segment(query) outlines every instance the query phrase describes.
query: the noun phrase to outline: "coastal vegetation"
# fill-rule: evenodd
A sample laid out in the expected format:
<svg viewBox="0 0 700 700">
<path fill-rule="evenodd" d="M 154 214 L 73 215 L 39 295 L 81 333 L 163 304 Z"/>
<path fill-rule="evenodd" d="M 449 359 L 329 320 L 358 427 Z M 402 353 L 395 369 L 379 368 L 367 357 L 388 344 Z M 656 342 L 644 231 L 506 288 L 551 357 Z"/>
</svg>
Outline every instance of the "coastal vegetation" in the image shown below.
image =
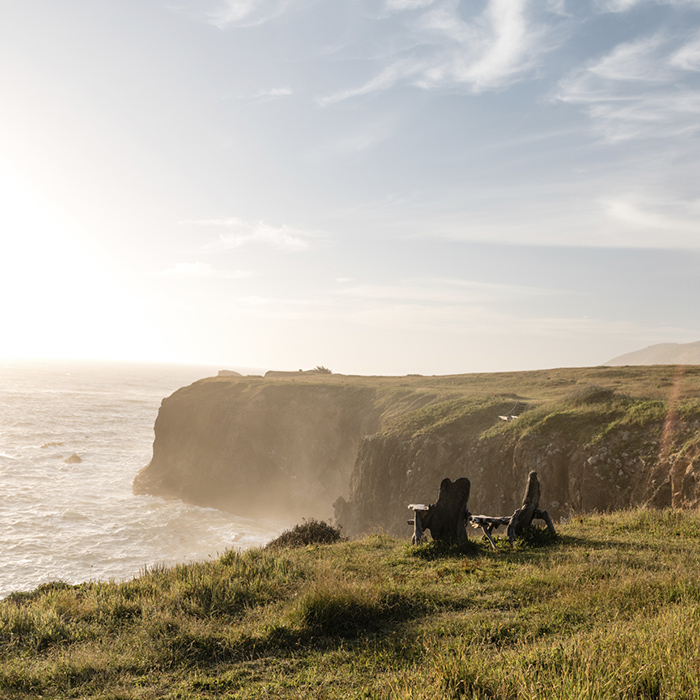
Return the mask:
<svg viewBox="0 0 700 700">
<path fill-rule="evenodd" d="M 32 592 L 13 594 L 0 603 L 0 696 L 4 698 L 288 698 L 517 699 L 700 698 L 700 514 L 697 510 L 637 509 L 577 516 L 557 525 L 557 536 L 533 529 L 513 547 L 501 539 L 495 552 L 475 534 L 462 545 L 425 544 L 417 547 L 381 534 L 355 540 L 226 552 L 216 560 L 171 568 L 155 567 L 126 582 L 49 583 Z M 312 522 L 306 532 L 323 530 Z"/>
</svg>

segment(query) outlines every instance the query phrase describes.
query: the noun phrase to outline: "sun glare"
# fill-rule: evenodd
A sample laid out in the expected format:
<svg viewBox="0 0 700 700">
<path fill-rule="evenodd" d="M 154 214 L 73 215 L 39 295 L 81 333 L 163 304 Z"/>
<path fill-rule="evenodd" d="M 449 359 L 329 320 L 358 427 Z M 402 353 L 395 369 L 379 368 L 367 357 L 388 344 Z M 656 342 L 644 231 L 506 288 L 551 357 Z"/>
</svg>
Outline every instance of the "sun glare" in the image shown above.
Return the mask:
<svg viewBox="0 0 700 700">
<path fill-rule="evenodd" d="M 2 230 L 0 269 L 1 318 L 3 338 L 0 354 L 6 357 L 88 358 L 103 359 L 165 360 L 171 359 L 136 301 L 128 296 L 109 272 L 84 249 L 59 221 L 52 217 L 45 206 L 18 185 L 3 177 L 0 192 L 0 223 Z"/>
</svg>

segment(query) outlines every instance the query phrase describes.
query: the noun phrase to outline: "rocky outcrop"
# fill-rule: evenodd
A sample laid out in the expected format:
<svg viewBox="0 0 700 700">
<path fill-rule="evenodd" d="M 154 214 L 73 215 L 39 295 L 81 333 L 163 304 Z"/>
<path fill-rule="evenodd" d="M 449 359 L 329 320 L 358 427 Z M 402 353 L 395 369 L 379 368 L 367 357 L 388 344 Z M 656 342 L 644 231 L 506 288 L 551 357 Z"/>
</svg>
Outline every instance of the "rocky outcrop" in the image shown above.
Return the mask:
<svg viewBox="0 0 700 700">
<path fill-rule="evenodd" d="M 330 517 L 334 502 L 336 516 L 348 536 L 378 530 L 409 537 L 407 503 L 430 503 L 443 478 L 468 478 L 472 485 L 468 503 L 472 512 L 507 516 L 520 505 L 522 489 L 530 471 L 537 471 L 541 485 L 540 507 L 548 511 L 554 520 L 580 512 L 616 509 L 632 505 L 700 507 L 700 402 L 687 392 L 680 400 L 630 398 L 607 387 L 583 385 L 571 391 L 582 371 L 569 370 L 568 380 L 547 372 L 549 397 L 532 400 L 536 375 L 510 373 L 507 381 L 529 387 L 528 410 L 516 420 L 505 422 L 497 418 L 512 407 L 515 396 L 488 392 L 487 381 L 501 387 L 503 379 L 475 375 L 472 384 L 461 378 L 350 378 L 337 375 L 263 379 L 224 377 L 203 380 L 178 391 L 163 401 L 155 426 L 153 460 L 137 475 L 133 490 L 225 509 L 249 516 Z M 606 372 L 602 367 L 588 374 L 611 378 L 617 386 L 624 382 L 626 369 Z M 639 385 L 639 368 L 630 368 L 630 375 Z"/>
</svg>

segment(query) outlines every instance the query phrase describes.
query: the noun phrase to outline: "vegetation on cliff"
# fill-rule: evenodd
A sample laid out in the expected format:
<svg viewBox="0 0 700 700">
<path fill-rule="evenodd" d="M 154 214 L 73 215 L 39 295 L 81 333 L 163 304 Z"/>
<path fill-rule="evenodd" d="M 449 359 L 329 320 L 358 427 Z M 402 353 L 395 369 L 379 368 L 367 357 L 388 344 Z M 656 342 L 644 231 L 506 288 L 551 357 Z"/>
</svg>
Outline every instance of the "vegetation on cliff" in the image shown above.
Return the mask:
<svg viewBox="0 0 700 700">
<path fill-rule="evenodd" d="M 4 698 L 297 698 L 460 698 L 510 700 L 521 698 L 599 699 L 618 698 L 698 698 L 700 692 L 700 516 L 697 511 L 639 510 L 579 517 L 561 525 L 554 541 L 540 535 L 511 547 L 503 541 L 496 552 L 475 538 L 460 548 L 415 547 L 382 535 L 329 545 L 228 552 L 216 561 L 168 569 L 154 568 L 125 583 L 48 584 L 31 593 L 15 594 L 0 603 L 0 695 Z"/>
</svg>

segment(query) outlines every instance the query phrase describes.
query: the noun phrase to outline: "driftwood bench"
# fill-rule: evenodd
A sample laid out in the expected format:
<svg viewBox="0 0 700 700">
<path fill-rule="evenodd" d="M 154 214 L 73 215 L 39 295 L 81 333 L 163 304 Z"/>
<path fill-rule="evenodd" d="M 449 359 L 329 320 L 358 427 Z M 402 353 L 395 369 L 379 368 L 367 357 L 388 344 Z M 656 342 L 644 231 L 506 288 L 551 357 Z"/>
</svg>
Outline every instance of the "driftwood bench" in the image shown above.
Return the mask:
<svg viewBox="0 0 700 700">
<path fill-rule="evenodd" d="M 459 478 L 453 482 L 448 477 L 441 482 L 437 503 L 430 505 L 412 504 L 408 506 L 414 513 L 413 519 L 407 522 L 414 525 L 413 544 L 420 544 L 425 529 L 429 529 L 433 540 L 440 541 L 462 539 L 467 539 L 466 522 L 468 517 L 467 502 L 470 490 L 470 481 L 466 478 Z"/>
<path fill-rule="evenodd" d="M 413 519 L 407 522 L 414 526 L 412 542 L 417 545 L 422 541 L 425 529 L 429 529 L 434 540 L 450 540 L 467 538 L 466 522 L 476 529 L 480 528 L 495 551 L 496 545 L 491 533 L 501 527 L 507 527 L 507 535 L 512 545 L 534 519 L 542 519 L 551 533 L 555 534 L 553 522 L 547 511 L 539 509 L 540 486 L 536 471 L 531 471 L 529 476 L 522 504 L 511 516 L 472 515 L 467 508 L 470 486 L 470 481 L 464 477 L 452 482 L 448 477 L 441 482 L 438 502 L 431 505 L 411 504 L 407 507 L 413 511 Z"/>
<path fill-rule="evenodd" d="M 493 548 L 497 549 L 491 533 L 502 526 L 506 526 L 508 538 L 512 544 L 535 519 L 542 519 L 551 533 L 555 534 L 554 526 L 551 518 L 547 511 L 539 509 L 540 489 L 539 480 L 535 471 L 530 471 L 528 481 L 521 507 L 516 510 L 512 516 L 498 516 L 472 515 L 469 520 L 474 528 L 481 528 Z"/>
</svg>

